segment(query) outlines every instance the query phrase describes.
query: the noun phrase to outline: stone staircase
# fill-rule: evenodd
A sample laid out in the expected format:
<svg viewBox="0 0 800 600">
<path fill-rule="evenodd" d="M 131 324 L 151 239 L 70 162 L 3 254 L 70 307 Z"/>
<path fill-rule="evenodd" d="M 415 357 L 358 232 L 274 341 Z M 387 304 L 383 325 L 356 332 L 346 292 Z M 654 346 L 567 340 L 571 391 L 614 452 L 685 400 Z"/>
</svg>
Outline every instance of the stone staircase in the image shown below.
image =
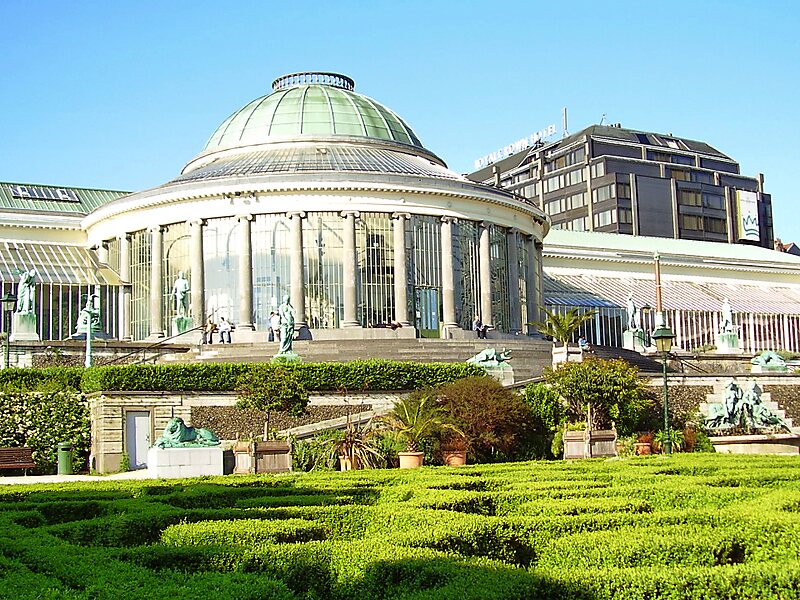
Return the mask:
<svg viewBox="0 0 800 600">
<path fill-rule="evenodd" d="M 662 363 L 654 358 L 632 350 L 621 348 L 602 346 L 591 346 L 595 356 L 602 359 L 614 359 L 619 358 L 638 368 L 640 372 L 649 374 L 662 372 Z"/>
<path fill-rule="evenodd" d="M 538 338 L 521 336 L 516 338 L 483 340 L 411 339 L 362 340 L 298 340 L 293 343 L 293 350 L 298 353 L 304 362 L 341 362 L 379 358 L 393 360 L 405 360 L 419 362 L 463 362 L 487 347 L 510 350 L 512 357 L 510 363 L 514 370 L 515 380 L 519 381 L 540 376 L 544 368 L 551 365 L 551 342 Z M 159 363 L 228 362 L 268 362 L 278 351 L 278 342 L 258 343 L 218 344 L 193 347 L 188 353 L 167 354 L 160 359 Z"/>
</svg>

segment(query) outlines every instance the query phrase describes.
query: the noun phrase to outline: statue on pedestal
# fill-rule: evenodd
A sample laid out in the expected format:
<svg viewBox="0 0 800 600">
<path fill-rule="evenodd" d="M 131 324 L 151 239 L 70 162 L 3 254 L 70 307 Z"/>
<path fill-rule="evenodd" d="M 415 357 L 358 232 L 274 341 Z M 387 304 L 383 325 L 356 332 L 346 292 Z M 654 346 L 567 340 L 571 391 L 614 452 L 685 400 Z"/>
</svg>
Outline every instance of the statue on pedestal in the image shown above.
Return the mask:
<svg viewBox="0 0 800 600">
<path fill-rule="evenodd" d="M 278 309 L 278 313 L 280 321 L 280 339 L 279 354 L 291 354 L 295 325 L 295 309 L 291 304 L 289 295 L 285 295 L 282 303 Z"/>
<path fill-rule="evenodd" d="M 641 329 L 641 317 L 639 311 L 635 305 L 632 294 L 629 294 L 626 303 L 627 325 L 626 330 L 632 331 Z"/>
<path fill-rule="evenodd" d="M 35 279 L 37 275 L 36 269 L 22 270 L 17 269 L 17 272 L 20 276 L 17 291 L 17 302 L 15 312 L 19 314 L 35 313 Z"/>
<path fill-rule="evenodd" d="M 188 280 L 184 276 L 184 272 L 180 271 L 177 278 L 174 283 L 172 293 L 175 299 L 175 305 L 178 316 L 185 317 L 189 315 L 189 297 L 190 285 Z"/>
<path fill-rule="evenodd" d="M 721 309 L 721 317 L 719 327 L 719 332 L 722 334 L 730 334 L 735 333 L 732 314 L 732 308 L 728 299 L 726 296 L 723 301 Z"/>
</svg>

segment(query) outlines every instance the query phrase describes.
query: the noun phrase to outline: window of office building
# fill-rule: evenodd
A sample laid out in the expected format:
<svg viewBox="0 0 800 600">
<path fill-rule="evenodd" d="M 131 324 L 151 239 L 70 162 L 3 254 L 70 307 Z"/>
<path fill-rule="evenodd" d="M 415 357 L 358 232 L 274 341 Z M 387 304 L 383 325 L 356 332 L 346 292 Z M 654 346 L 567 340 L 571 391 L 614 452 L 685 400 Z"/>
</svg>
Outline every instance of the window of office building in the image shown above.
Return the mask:
<svg viewBox="0 0 800 600">
<path fill-rule="evenodd" d="M 549 178 L 544 181 L 544 189 L 545 193 L 552 192 L 567 186 L 576 185 L 584 181 L 585 177 L 583 169 L 578 169 L 566 173 Z"/>
<path fill-rule="evenodd" d="M 713 176 L 711 173 L 699 171 L 691 171 L 691 181 L 699 183 L 713 184 Z"/>
<path fill-rule="evenodd" d="M 686 190 L 678 189 L 678 204 L 684 206 L 701 206 L 701 193 L 698 191 L 690 190 Z"/>
<path fill-rule="evenodd" d="M 660 162 L 664 162 L 671 163 L 671 154 L 669 153 L 651 150 L 648 150 L 646 155 L 648 160 Z"/>
<path fill-rule="evenodd" d="M 614 184 L 609 184 L 592 190 L 592 200 L 596 203 L 611 199 L 613 196 L 613 188 Z"/>
<path fill-rule="evenodd" d="M 680 223 L 681 229 L 693 231 L 702 231 L 703 227 L 703 220 L 702 216 L 682 214 L 680 216 Z"/>
<path fill-rule="evenodd" d="M 545 206 L 545 211 L 550 215 L 554 215 L 586 206 L 586 192 L 579 192 L 574 194 L 548 202 Z"/>
<path fill-rule="evenodd" d="M 591 165 L 590 170 L 592 178 L 596 178 L 601 177 L 605 175 L 605 161 L 601 161 Z"/>
<path fill-rule="evenodd" d="M 670 169 L 669 174 L 672 179 L 683 181 L 691 181 L 691 174 L 689 170 L 681 169 Z"/>
<path fill-rule="evenodd" d="M 702 193 L 703 206 L 709 208 L 721 210 L 725 207 L 724 201 L 724 197 L 722 195 L 710 193 Z"/>
<path fill-rule="evenodd" d="M 629 183 L 616 183 L 616 195 L 617 199 L 631 199 L 631 187 Z"/>
<path fill-rule="evenodd" d="M 581 163 L 585 160 L 585 150 L 583 146 L 581 146 L 556 158 L 545 163 L 545 171 L 547 173 L 570 166 Z"/>
<path fill-rule="evenodd" d="M 706 232 L 723 234 L 727 233 L 727 229 L 726 220 L 717 218 L 709 217 L 704 217 L 704 228 Z"/>
<path fill-rule="evenodd" d="M 551 226 L 555 229 L 560 229 L 578 231 L 589 231 L 589 216 L 585 216 L 570 220 L 554 224 Z"/>
<path fill-rule="evenodd" d="M 593 215 L 594 227 L 597 228 L 602 227 L 613 224 L 617 222 L 617 213 L 616 209 L 612 209 L 597 213 Z"/>
<path fill-rule="evenodd" d="M 621 224 L 632 224 L 632 209 L 628 208 L 618 208 L 618 222 Z"/>
</svg>

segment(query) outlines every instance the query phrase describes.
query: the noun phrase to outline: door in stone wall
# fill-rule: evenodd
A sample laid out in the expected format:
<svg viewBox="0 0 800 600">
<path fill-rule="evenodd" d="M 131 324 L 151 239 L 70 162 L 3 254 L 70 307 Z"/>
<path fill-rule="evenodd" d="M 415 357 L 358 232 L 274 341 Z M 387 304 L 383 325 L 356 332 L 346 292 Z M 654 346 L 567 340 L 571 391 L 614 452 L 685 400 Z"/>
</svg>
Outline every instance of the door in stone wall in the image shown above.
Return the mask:
<svg viewBox="0 0 800 600">
<path fill-rule="evenodd" d="M 126 450 L 131 470 L 147 468 L 147 455 L 151 442 L 151 415 L 150 411 L 128 411 L 126 414 Z"/>
</svg>

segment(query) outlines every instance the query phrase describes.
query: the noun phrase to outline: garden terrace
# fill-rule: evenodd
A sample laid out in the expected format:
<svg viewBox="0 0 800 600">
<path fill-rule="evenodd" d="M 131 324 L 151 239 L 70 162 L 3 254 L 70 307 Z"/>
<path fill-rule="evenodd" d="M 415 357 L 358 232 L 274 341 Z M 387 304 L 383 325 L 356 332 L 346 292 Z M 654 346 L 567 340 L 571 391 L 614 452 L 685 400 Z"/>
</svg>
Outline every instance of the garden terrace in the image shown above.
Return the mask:
<svg viewBox="0 0 800 600">
<path fill-rule="evenodd" d="M 0 589 L 9 598 L 134 598 L 194 594 L 199 588 L 212 597 L 250 598 L 554 598 L 795 598 L 800 582 L 800 462 L 790 457 L 730 456 L 704 454 L 597 461 L 480 465 L 457 469 L 429 468 L 408 472 L 386 470 L 160 481 L 114 481 L 86 484 L 10 486 L 0 490 Z"/>
</svg>

